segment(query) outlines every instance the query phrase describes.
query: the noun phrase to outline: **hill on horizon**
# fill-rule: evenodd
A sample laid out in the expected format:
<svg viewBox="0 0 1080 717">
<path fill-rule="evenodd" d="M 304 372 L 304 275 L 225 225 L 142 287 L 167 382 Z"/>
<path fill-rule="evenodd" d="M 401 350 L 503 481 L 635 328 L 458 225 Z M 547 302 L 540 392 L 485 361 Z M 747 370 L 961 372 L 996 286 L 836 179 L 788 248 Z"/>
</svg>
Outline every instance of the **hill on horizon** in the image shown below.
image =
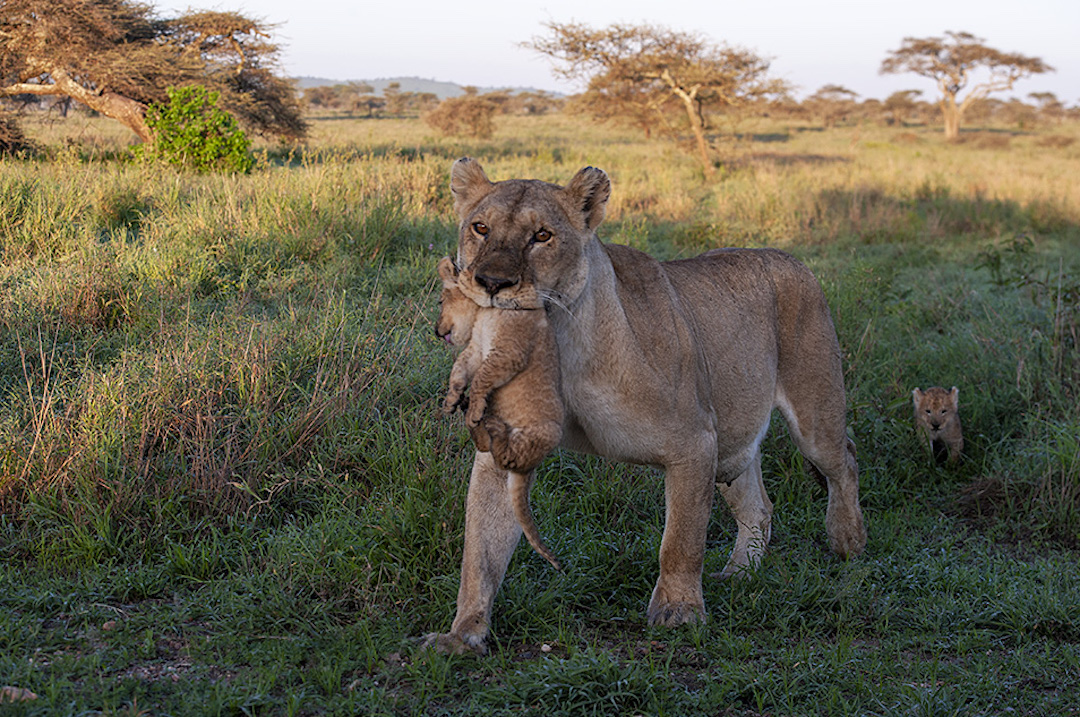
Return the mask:
<svg viewBox="0 0 1080 717">
<path fill-rule="evenodd" d="M 369 79 L 352 79 L 342 80 L 318 77 L 303 76 L 293 78 L 301 90 L 313 87 L 338 85 L 350 82 L 358 82 L 372 86 L 375 94 L 382 94 L 391 83 L 399 83 L 401 91 L 421 93 L 428 92 L 435 94 L 440 100 L 465 94 L 464 86 L 451 82 L 415 77 L 404 77 Z M 524 87 L 477 87 L 478 91 L 482 94 L 495 91 L 508 91 L 515 93 L 545 91 L 554 96 L 559 97 L 561 93 Z"/>
</svg>

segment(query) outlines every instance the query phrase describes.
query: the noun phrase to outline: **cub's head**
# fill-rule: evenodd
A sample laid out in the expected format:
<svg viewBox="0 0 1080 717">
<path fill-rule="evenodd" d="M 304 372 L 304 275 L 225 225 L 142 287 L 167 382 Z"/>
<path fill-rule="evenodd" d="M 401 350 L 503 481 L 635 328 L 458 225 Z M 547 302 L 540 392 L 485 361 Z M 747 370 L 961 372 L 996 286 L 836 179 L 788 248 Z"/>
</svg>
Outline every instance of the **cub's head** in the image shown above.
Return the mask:
<svg viewBox="0 0 1080 717">
<path fill-rule="evenodd" d="M 479 307 L 458 288 L 459 273 L 450 257 L 442 257 L 437 268 L 443 287 L 440 297 L 440 310 L 435 329 L 437 335 L 452 345 L 459 347 L 463 346 L 469 342 L 473 326 Z"/>
<path fill-rule="evenodd" d="M 452 166 L 451 190 L 459 220 L 458 266 L 462 267 L 458 282 L 460 289 L 481 306 L 518 309 L 543 308 L 548 301 L 564 305 L 574 302 L 584 288 L 587 272 L 584 248 L 595 236 L 595 229 L 603 219 L 611 188 L 607 174 L 591 166 L 580 170 L 565 187 L 536 180 L 512 180 L 491 182 L 476 161 L 463 157 Z"/>
<path fill-rule="evenodd" d="M 954 386 L 949 390 L 937 386 L 928 388 L 925 392 L 918 388 L 912 390 L 915 418 L 932 431 L 937 431 L 950 422 L 958 413 L 958 388 Z"/>
</svg>

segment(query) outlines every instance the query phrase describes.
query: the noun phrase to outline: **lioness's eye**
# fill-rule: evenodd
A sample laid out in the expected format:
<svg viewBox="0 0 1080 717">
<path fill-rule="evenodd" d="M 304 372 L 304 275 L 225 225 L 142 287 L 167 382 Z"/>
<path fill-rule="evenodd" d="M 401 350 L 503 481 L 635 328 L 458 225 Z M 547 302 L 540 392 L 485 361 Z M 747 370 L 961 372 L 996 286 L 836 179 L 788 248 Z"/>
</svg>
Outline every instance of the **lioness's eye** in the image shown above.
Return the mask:
<svg viewBox="0 0 1080 717">
<path fill-rule="evenodd" d="M 477 222 L 472 225 L 472 227 L 475 233 L 482 236 L 486 236 L 489 231 L 489 227 L 485 224 L 481 222 Z"/>
<path fill-rule="evenodd" d="M 545 229 L 540 229 L 534 236 L 534 241 L 541 243 L 546 242 L 551 239 L 551 233 Z"/>
</svg>

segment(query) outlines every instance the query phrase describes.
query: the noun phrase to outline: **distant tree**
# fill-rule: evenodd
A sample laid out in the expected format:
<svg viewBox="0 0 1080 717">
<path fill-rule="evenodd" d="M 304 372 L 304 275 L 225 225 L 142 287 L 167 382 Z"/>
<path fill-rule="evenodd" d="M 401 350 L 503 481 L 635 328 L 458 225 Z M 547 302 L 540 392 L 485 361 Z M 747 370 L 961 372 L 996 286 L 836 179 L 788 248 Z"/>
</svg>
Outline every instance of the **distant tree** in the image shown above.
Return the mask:
<svg viewBox="0 0 1080 717">
<path fill-rule="evenodd" d="M 338 106 L 339 100 L 338 94 L 333 86 L 316 86 L 303 89 L 302 102 L 309 108 L 328 109 L 332 109 Z"/>
<path fill-rule="evenodd" d="M 900 48 L 891 52 L 882 63 L 880 70 L 882 74 L 910 72 L 935 80 L 942 94 L 939 104 L 943 116 L 946 139 L 957 139 L 963 114 L 972 104 L 992 92 L 1012 89 L 1015 82 L 1030 75 L 1053 71 L 1042 59 L 1013 53 L 1005 53 L 985 45 L 985 40 L 965 32 L 946 32 L 947 37 L 905 38 Z M 973 73 L 979 70 L 988 70 L 989 79 L 972 85 L 967 95 L 960 99 L 959 95 L 973 80 Z"/>
<path fill-rule="evenodd" d="M 999 109 L 995 112 L 995 116 L 1006 124 L 1022 131 L 1032 129 L 1038 124 L 1039 118 L 1038 110 L 1033 106 L 1025 103 L 1017 98 L 1012 98 L 1007 102 L 1001 105 Z"/>
<path fill-rule="evenodd" d="M 23 94 L 68 97 L 128 126 L 144 143 L 154 138 L 144 119 L 148 105 L 166 100 L 166 88 L 199 85 L 220 93 L 221 106 L 254 132 L 289 138 L 303 137 L 306 127 L 300 116 L 300 106 L 291 83 L 275 74 L 279 48 L 268 41 L 269 26 L 236 13 L 191 11 L 175 19 L 159 19 L 150 5 L 132 0 L 1 0 L 0 5 L 0 97 Z"/>
<path fill-rule="evenodd" d="M 923 93 L 919 90 L 903 90 L 892 93 L 883 101 L 882 108 L 885 114 L 887 124 L 896 124 L 903 125 L 916 109 L 916 98 Z"/>
<path fill-rule="evenodd" d="M 824 126 L 832 127 L 854 109 L 857 93 L 843 86 L 834 84 L 827 84 L 803 101 L 809 112 L 820 119 Z"/>
<path fill-rule="evenodd" d="M 554 72 L 566 78 L 587 80 L 588 86 L 578 105 L 599 119 L 619 119 L 642 128 L 648 135 L 655 129 L 676 130 L 670 111 L 675 107 L 682 108 L 683 126 L 690 129 L 705 175 L 715 173 L 706 137 L 707 111 L 731 106 L 780 89 L 779 82 L 766 78 L 769 62 L 748 51 L 715 45 L 697 34 L 675 31 L 660 26 L 615 24 L 596 30 L 582 23 L 546 23 L 551 35 L 535 38 L 525 45 L 554 59 L 559 65 Z"/>
<path fill-rule="evenodd" d="M 493 118 L 499 109 L 496 104 L 483 96 L 468 94 L 445 99 L 433 110 L 424 115 L 425 123 L 446 136 L 464 136 L 480 139 L 490 138 L 494 133 L 495 127 Z"/>
<path fill-rule="evenodd" d="M 1040 117 L 1051 123 L 1060 124 L 1063 120 L 1065 116 L 1065 105 L 1051 92 L 1033 92 L 1028 94 L 1028 97 L 1034 100 L 1038 103 L 1038 112 Z"/>
<path fill-rule="evenodd" d="M 383 95 L 385 102 L 385 110 L 388 115 L 399 116 L 404 114 L 406 105 L 406 93 L 402 93 L 400 82 L 391 82 L 383 91 Z"/>
<path fill-rule="evenodd" d="M 507 111 L 512 114 L 521 115 L 543 115 L 556 110 L 562 105 L 562 100 L 544 91 L 519 92 L 511 96 Z"/>
</svg>

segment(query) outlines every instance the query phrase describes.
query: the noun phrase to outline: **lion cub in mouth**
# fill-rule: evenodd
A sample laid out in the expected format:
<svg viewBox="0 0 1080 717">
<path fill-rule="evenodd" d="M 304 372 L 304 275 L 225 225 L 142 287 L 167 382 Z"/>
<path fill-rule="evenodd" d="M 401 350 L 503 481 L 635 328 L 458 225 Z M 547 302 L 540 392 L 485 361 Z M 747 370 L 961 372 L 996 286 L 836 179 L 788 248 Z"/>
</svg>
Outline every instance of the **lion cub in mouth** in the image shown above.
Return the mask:
<svg viewBox="0 0 1080 717">
<path fill-rule="evenodd" d="M 438 273 L 443 284 L 436 333 L 456 347 L 463 347 L 453 366 L 442 411 L 449 414 L 460 406 L 466 411 L 466 422 L 478 450 L 491 453 L 497 465 L 508 472 L 507 487 L 515 516 L 531 546 L 557 570 L 561 569 L 559 562 L 544 543 L 534 522 L 529 503 L 529 493 L 537 464 L 562 440 L 563 406 L 559 390 L 559 363 L 556 345 L 544 309 L 518 310 L 481 307 L 463 294 L 457 286 L 458 270 L 449 257 L 444 257 L 438 264 Z M 465 398 L 466 387 L 471 395 Z"/>
<path fill-rule="evenodd" d="M 913 389 L 914 414 L 917 429 L 923 437 L 935 460 L 939 465 L 947 461 L 951 466 L 960 460 L 963 447 L 962 429 L 958 411 L 958 388 L 954 386 L 949 390 L 939 387 L 930 387 L 925 392 L 918 388 Z"/>
</svg>

